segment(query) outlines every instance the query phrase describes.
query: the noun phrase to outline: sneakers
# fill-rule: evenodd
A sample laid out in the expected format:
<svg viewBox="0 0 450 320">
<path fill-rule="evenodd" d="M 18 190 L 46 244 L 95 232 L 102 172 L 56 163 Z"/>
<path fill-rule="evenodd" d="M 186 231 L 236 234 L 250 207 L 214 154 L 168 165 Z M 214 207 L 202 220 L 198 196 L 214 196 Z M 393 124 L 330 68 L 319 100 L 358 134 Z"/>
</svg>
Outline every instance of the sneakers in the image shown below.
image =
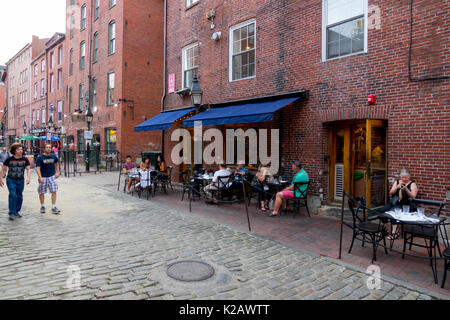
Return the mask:
<svg viewBox="0 0 450 320">
<path fill-rule="evenodd" d="M 9 214 L 9 220 L 15 220 L 16 218 L 16 216 L 11 214 Z"/>
<path fill-rule="evenodd" d="M 40 212 L 41 213 L 45 213 L 45 207 L 42 207 L 41 205 Z"/>
<path fill-rule="evenodd" d="M 23 215 L 19 213 L 21 212 L 18 212 L 14 215 L 18 218 L 22 218 L 23 216 Z"/>
<path fill-rule="evenodd" d="M 59 214 L 60 212 L 61 211 L 57 208 L 55 207 L 52 208 L 52 213 L 55 214 Z"/>
</svg>

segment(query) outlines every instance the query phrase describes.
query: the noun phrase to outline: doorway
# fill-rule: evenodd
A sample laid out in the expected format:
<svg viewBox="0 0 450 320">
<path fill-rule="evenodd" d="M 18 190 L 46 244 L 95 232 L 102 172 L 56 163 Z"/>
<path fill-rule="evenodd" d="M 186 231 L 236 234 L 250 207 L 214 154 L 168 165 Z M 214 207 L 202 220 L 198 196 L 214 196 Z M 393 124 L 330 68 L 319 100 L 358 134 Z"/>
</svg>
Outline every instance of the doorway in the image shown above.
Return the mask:
<svg viewBox="0 0 450 320">
<path fill-rule="evenodd" d="M 362 121 L 342 122 L 333 124 L 330 129 L 330 193 L 332 202 L 342 200 L 343 190 L 349 193 L 354 197 L 364 197 L 368 206 L 373 208 L 384 205 L 387 198 L 387 142 L 387 125 L 384 121 L 380 120 L 367 119 Z"/>
</svg>

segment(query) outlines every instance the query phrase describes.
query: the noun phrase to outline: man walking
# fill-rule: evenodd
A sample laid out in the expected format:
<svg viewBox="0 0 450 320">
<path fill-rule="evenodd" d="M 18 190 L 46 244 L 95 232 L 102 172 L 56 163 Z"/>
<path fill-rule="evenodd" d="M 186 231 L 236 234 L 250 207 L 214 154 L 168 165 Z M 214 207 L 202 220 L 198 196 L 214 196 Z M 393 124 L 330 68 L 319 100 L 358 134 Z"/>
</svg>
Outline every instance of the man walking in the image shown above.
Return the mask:
<svg viewBox="0 0 450 320">
<path fill-rule="evenodd" d="M 44 150 L 44 154 L 39 155 L 36 161 L 36 171 L 38 175 L 39 179 L 39 185 L 38 190 L 41 207 L 40 212 L 45 214 L 45 207 L 44 202 L 45 198 L 45 194 L 49 188 L 51 194 L 52 206 L 52 214 L 59 214 L 60 210 L 56 208 L 56 194 L 58 187 L 56 180 L 60 174 L 60 167 L 57 156 L 52 152 L 52 144 L 46 143 Z"/>
<path fill-rule="evenodd" d="M 0 163 L 3 164 L 5 160 L 11 156 L 9 152 L 8 152 L 6 147 L 3 147 L 2 150 L 2 152 L 0 152 Z"/>
<path fill-rule="evenodd" d="M 10 150 L 13 155 L 4 161 L 2 171 L 0 177 L 0 187 L 4 187 L 3 178 L 8 171 L 7 181 L 6 181 L 9 192 L 9 219 L 12 220 L 23 217 L 20 213 L 23 201 L 24 179 L 24 171 L 27 170 L 27 177 L 26 184 L 30 184 L 30 161 L 25 157 L 23 157 L 23 145 L 19 143 L 14 143 Z"/>
</svg>

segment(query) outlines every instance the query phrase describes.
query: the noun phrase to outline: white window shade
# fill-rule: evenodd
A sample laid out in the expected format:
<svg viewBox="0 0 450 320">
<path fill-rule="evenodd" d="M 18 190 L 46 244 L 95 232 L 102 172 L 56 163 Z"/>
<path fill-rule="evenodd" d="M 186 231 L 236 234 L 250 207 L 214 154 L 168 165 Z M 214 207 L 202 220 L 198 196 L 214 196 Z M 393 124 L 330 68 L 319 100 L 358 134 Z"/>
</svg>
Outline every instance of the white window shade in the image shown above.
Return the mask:
<svg viewBox="0 0 450 320">
<path fill-rule="evenodd" d="M 364 14 L 364 0 L 327 0 L 327 25 L 331 25 L 351 18 L 359 16 Z"/>
</svg>

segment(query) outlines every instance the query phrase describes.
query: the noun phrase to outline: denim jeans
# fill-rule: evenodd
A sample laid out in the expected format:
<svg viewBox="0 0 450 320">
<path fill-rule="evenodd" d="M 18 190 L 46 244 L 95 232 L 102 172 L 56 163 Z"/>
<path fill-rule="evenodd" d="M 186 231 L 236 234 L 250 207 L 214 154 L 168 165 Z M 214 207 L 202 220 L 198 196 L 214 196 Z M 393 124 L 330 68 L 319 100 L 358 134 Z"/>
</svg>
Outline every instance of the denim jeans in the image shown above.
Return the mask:
<svg viewBox="0 0 450 320">
<path fill-rule="evenodd" d="M 19 179 L 21 180 L 7 178 L 6 182 L 9 192 L 9 213 L 10 215 L 14 215 L 20 211 L 22 207 L 23 200 L 24 180 L 25 179 Z"/>
</svg>

